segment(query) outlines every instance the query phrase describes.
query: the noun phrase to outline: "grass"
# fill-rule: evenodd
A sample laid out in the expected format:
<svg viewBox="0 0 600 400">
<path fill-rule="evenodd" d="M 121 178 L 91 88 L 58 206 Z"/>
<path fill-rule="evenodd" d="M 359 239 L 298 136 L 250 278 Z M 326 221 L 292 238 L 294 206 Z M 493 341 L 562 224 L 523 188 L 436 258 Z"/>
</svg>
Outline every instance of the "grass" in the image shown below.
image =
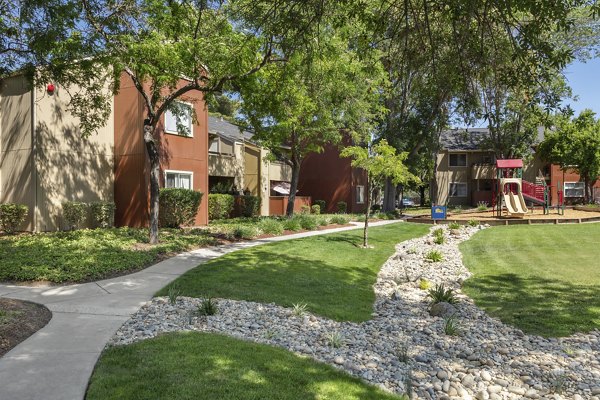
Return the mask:
<svg viewBox="0 0 600 400">
<path fill-rule="evenodd" d="M 429 227 L 419 224 L 398 223 L 385 226 L 372 228 L 369 231 L 369 242 L 375 248 L 366 249 L 359 247 L 362 242 L 362 229 L 264 245 L 234 252 L 202 265 L 188 272 L 160 291 L 157 295 L 167 295 L 170 286 L 176 286 L 184 296 L 201 297 L 206 294 L 215 297 L 245 300 L 267 303 L 273 302 L 286 307 L 291 307 L 295 304 L 307 304 L 307 310 L 336 320 L 364 321 L 370 319 L 375 298 L 372 286 L 382 265 L 394 252 L 395 245 L 402 241 L 426 234 Z"/>
<path fill-rule="evenodd" d="M 232 400 L 311 400 L 318 399 L 341 400 L 397 400 L 401 397 L 389 394 L 329 366 L 304 357 L 300 357 L 281 349 L 215 334 L 189 332 L 165 335 L 131 345 L 110 348 L 104 352 L 97 365 L 88 388 L 86 400 L 104 400 L 117 399 L 140 400 L 152 399 L 203 400 L 223 399 Z"/>
<path fill-rule="evenodd" d="M 26 234 L 0 237 L 0 281 L 48 281 L 58 283 L 96 280 L 139 269 L 156 261 L 164 254 L 183 251 L 195 247 L 205 246 L 214 242 L 213 238 L 203 232 L 185 233 L 180 230 L 161 229 L 160 244 L 153 246 L 148 244 L 148 232 L 144 229 L 122 228 L 83 230 L 34 234 Z"/>
<path fill-rule="evenodd" d="M 575 225 L 521 226 L 496 227 L 482 230 L 460 246 L 465 264 L 475 275 L 465 283 L 464 291 L 481 307 L 504 322 L 515 326 L 528 333 L 551 337 L 565 336 L 577 332 L 585 332 L 600 328 L 600 261 L 598 255 L 598 244 L 600 240 L 600 226 L 593 224 L 579 224 Z"/>
</svg>

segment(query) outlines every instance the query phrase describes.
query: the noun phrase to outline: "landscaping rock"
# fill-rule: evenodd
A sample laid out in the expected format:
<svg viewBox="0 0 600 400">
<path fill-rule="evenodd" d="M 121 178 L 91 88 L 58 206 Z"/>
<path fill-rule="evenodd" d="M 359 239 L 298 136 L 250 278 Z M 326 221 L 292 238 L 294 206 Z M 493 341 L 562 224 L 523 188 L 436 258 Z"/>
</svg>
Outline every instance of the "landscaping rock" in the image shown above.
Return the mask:
<svg viewBox="0 0 600 400">
<path fill-rule="evenodd" d="M 447 318 L 456 314 L 458 309 L 453 305 L 449 303 L 445 302 L 441 302 L 435 304 L 430 307 L 429 314 L 432 316 L 438 317 Z"/>
</svg>

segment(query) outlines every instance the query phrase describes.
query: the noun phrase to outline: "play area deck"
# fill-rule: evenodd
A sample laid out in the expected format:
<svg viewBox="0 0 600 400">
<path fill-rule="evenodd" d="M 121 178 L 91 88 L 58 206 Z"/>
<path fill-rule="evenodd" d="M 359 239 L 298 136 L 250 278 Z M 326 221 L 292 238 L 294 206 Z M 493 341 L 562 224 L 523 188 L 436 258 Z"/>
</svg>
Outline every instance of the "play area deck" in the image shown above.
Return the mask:
<svg viewBox="0 0 600 400">
<path fill-rule="evenodd" d="M 466 210 L 460 213 L 450 212 L 445 221 L 437 221 L 437 223 L 446 223 L 450 221 L 455 221 L 465 223 L 474 220 L 483 223 L 487 223 L 491 225 L 531 224 L 546 223 L 569 223 L 600 222 L 600 211 L 595 210 L 587 211 L 578 209 L 568 208 L 564 209 L 564 215 L 553 211 L 545 215 L 542 207 L 530 210 L 522 218 L 505 215 L 497 217 L 494 210 L 486 211 Z M 421 216 L 411 219 L 411 222 L 434 223 L 429 214 L 425 216 Z"/>
</svg>

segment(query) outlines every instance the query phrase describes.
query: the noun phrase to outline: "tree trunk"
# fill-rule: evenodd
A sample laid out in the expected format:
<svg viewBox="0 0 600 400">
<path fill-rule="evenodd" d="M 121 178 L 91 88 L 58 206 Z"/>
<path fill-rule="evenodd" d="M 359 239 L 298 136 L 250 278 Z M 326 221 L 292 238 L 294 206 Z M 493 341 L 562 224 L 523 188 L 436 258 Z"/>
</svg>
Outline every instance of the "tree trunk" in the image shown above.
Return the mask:
<svg viewBox="0 0 600 400">
<path fill-rule="evenodd" d="M 153 134 L 155 128 L 151 125 L 144 125 L 144 140 L 150 163 L 150 200 L 149 243 L 152 244 L 157 244 L 159 237 L 158 221 L 159 215 L 160 164 L 160 160 L 158 147 L 154 139 Z"/>
<path fill-rule="evenodd" d="M 292 217 L 294 213 L 294 207 L 296 195 L 297 188 L 299 179 L 299 175 L 301 163 L 294 156 L 292 159 L 292 177 L 290 185 L 290 191 L 288 199 L 288 202 L 286 210 L 286 216 Z"/>
<path fill-rule="evenodd" d="M 368 223 L 370 215 L 371 204 L 372 200 L 372 192 L 371 188 L 370 179 L 368 179 L 367 186 L 367 205 L 365 213 L 364 227 L 363 236 L 363 247 L 367 248 L 368 246 Z"/>
<path fill-rule="evenodd" d="M 383 212 L 393 212 L 397 206 L 395 204 L 396 200 L 396 185 L 394 185 L 392 181 L 388 177 L 385 184 L 384 193 Z"/>
<path fill-rule="evenodd" d="M 422 186 L 419 186 L 420 203 L 420 207 L 424 207 L 425 205 L 425 191 L 426 187 L 425 185 L 421 185 Z"/>
</svg>

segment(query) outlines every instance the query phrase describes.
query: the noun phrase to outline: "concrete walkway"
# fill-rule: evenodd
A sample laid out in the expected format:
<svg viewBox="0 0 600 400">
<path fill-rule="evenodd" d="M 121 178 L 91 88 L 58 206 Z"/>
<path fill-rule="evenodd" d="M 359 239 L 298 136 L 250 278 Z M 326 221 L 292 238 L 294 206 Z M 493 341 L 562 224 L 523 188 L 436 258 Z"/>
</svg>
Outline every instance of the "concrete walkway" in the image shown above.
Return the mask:
<svg viewBox="0 0 600 400">
<path fill-rule="evenodd" d="M 181 254 L 154 265 L 139 272 L 121 277 L 90 283 L 60 286 L 31 287 L 12 285 L 0 285 L 0 297 L 27 300 L 45 305 L 54 314 L 49 323 L 0 359 L 0 400 L 80 400 L 84 398 L 88 382 L 98 358 L 106 343 L 123 323 L 159 290 L 185 272 L 207 261 L 234 251 L 267 243 L 356 229 L 358 226 L 339 228 L 324 231 L 316 231 L 201 249 Z M 369 226 L 380 226 L 398 221 L 380 221 Z"/>
</svg>

